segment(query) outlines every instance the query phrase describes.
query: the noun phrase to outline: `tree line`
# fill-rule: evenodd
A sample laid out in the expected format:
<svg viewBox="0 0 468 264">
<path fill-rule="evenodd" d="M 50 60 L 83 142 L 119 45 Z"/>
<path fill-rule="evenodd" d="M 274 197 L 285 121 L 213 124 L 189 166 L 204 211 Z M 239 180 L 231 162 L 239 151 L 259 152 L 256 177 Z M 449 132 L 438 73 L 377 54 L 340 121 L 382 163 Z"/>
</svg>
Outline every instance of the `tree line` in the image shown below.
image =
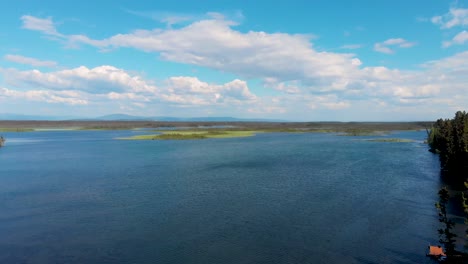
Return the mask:
<svg viewBox="0 0 468 264">
<path fill-rule="evenodd" d="M 465 236 L 459 238 L 468 243 L 468 146 L 468 114 L 464 111 L 457 111 L 453 119 L 438 119 L 428 131 L 428 143 L 430 151 L 439 155 L 441 169 L 446 179 L 458 186 L 463 183 L 464 191 L 459 191 L 461 199 L 455 199 L 461 203 L 465 216 L 465 223 L 467 227 Z M 448 188 L 444 187 L 439 192 L 439 201 L 435 205 L 438 211 L 439 220 L 443 226 L 438 230 L 440 238 L 439 242 L 444 246 L 448 258 L 444 260 L 444 263 L 468 263 L 468 253 L 456 249 L 456 241 L 457 235 L 453 230 L 455 226 L 455 222 L 449 218 L 447 210 L 448 205 L 451 198 Z"/>
<path fill-rule="evenodd" d="M 428 142 L 431 152 L 439 154 L 441 168 L 448 179 L 458 183 L 462 183 L 467 180 L 468 174 L 468 114 L 464 111 L 457 111 L 453 119 L 438 119 L 428 132 Z"/>
</svg>

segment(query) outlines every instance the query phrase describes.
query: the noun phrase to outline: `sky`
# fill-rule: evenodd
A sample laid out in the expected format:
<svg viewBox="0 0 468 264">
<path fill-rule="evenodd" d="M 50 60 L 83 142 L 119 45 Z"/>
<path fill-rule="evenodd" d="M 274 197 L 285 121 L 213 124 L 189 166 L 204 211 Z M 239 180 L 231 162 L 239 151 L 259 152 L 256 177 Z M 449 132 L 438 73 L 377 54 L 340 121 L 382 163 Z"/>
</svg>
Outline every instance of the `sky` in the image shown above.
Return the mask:
<svg viewBox="0 0 468 264">
<path fill-rule="evenodd" d="M 296 121 L 418 121 L 452 117 L 457 110 L 468 110 L 468 0 L 450 1 L 437 0 L 387 1 L 356 0 L 272 1 L 229 1 L 215 0 L 193 1 L 134 1 L 120 0 L 80 1 L 24 0 L 12 1 L 0 0 L 0 112 L 30 115 L 93 117 L 118 113 L 142 116 L 269 118 Z"/>
</svg>

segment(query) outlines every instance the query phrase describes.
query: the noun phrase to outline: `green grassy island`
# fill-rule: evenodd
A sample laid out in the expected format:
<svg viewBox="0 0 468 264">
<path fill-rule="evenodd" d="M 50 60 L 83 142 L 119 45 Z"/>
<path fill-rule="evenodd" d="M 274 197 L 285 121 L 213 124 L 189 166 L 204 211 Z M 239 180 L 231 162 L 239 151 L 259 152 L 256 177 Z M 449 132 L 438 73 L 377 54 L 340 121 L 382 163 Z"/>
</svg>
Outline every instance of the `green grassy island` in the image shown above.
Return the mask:
<svg viewBox="0 0 468 264">
<path fill-rule="evenodd" d="M 118 139 L 131 140 L 192 140 L 196 139 L 219 138 L 229 138 L 246 137 L 253 136 L 260 131 L 242 131 L 220 130 L 173 130 L 169 131 L 156 131 L 160 134 L 140 135 L 124 138 L 120 138 Z"/>
</svg>

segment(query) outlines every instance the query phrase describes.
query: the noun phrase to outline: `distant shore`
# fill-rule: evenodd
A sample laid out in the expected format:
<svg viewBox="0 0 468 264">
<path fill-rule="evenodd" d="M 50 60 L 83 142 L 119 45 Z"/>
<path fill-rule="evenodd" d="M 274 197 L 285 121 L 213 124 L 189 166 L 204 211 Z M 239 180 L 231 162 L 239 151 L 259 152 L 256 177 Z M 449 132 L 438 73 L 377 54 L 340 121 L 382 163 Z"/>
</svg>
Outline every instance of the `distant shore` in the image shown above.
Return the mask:
<svg viewBox="0 0 468 264">
<path fill-rule="evenodd" d="M 432 126 L 433 122 L 426 121 L 418 122 L 172 122 L 150 121 L 20 121 L 0 120 L 0 132 L 29 132 L 45 130 L 118 130 L 143 129 L 178 128 L 200 129 L 213 128 L 224 128 L 229 127 L 229 130 L 265 130 L 283 132 L 340 132 L 361 134 L 379 131 L 412 130 L 423 130 Z"/>
</svg>

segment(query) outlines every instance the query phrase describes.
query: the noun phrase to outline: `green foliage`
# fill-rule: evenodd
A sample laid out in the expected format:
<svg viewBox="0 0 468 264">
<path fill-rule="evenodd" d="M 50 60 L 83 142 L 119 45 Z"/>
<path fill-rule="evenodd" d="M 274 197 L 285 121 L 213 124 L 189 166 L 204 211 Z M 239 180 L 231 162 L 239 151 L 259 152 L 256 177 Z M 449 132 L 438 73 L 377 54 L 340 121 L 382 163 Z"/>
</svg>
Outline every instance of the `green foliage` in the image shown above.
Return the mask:
<svg viewBox="0 0 468 264">
<path fill-rule="evenodd" d="M 444 245 L 446 251 L 448 255 L 455 254 L 455 237 L 458 236 L 451 231 L 455 227 L 455 223 L 447 217 L 447 205 L 450 197 L 448 191 L 446 187 L 444 187 L 438 192 L 439 196 L 439 202 L 436 203 L 435 206 L 439 212 L 439 222 L 443 223 L 443 228 L 438 229 L 438 231 L 440 238 L 439 242 Z"/>
<path fill-rule="evenodd" d="M 428 133 L 428 142 L 431 152 L 438 153 L 442 169 L 448 172 L 453 177 L 458 177 L 456 180 L 461 182 L 465 180 L 468 173 L 468 113 L 459 111 L 457 111 L 453 119 L 445 119 L 447 120 L 440 119 L 435 122 L 432 128 Z"/>
</svg>

